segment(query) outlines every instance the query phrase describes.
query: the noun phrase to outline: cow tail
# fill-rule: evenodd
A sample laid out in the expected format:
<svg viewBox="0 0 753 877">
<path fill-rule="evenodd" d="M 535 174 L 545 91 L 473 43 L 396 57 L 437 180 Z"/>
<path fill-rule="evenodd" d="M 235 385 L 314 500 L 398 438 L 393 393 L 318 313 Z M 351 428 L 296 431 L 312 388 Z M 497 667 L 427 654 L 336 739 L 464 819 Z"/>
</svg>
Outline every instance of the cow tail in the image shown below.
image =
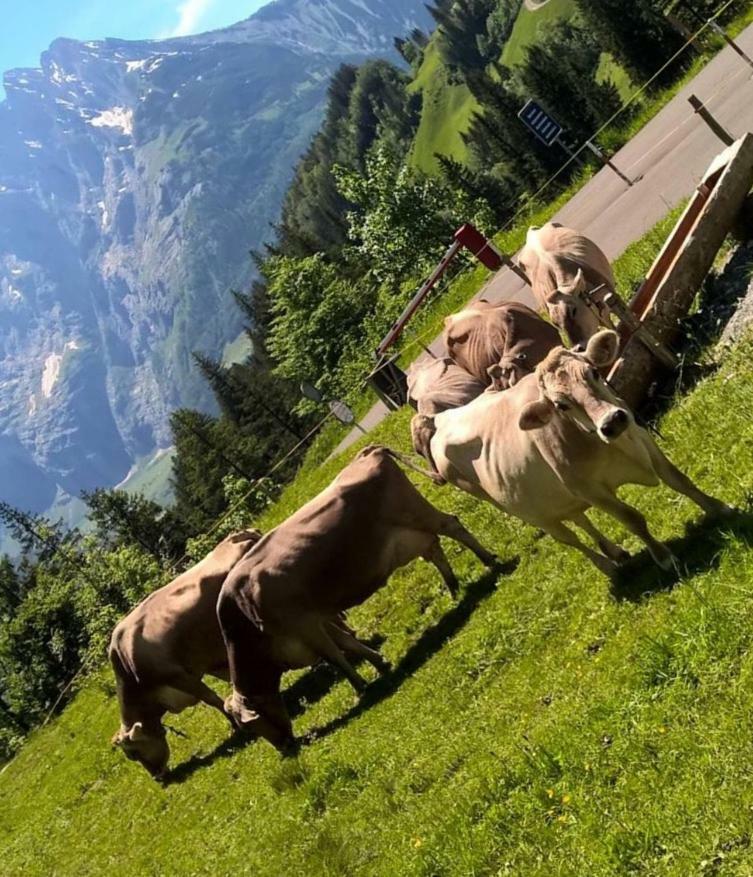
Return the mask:
<svg viewBox="0 0 753 877">
<path fill-rule="evenodd" d="M 433 419 L 422 415 L 416 415 L 411 423 L 411 430 L 415 451 L 425 457 L 431 466 L 431 471 L 419 466 L 407 455 L 389 448 L 384 448 L 388 454 L 407 468 L 427 478 L 437 485 L 443 485 L 447 482 L 439 473 L 433 460 L 429 446 L 430 439 L 434 432 Z M 418 420 L 427 422 L 431 425 L 429 431 L 424 425 L 420 435 L 420 444 L 417 443 L 416 429 L 413 424 Z"/>
</svg>

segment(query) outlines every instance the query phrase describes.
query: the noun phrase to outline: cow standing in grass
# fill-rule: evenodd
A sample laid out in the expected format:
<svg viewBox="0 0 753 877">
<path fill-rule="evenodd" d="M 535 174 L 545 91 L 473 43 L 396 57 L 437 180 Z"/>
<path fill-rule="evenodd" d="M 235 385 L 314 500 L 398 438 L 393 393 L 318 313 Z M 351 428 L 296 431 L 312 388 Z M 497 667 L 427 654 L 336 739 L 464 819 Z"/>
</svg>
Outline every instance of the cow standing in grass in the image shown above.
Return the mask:
<svg viewBox="0 0 753 877">
<path fill-rule="evenodd" d="M 434 431 L 434 417 L 445 410 L 462 407 L 486 390 L 499 391 L 506 389 L 531 372 L 550 350 L 562 342 L 557 330 L 526 306 L 515 302 L 493 304 L 479 299 L 460 312 L 446 318 L 443 338 L 448 354 L 445 358 L 432 361 L 412 371 L 408 380 L 408 399 L 419 411 L 410 424 L 414 450 L 425 458 L 436 472 L 436 466 L 431 456 L 430 444 Z"/>
<path fill-rule="evenodd" d="M 518 262 L 531 281 L 533 294 L 542 309 L 547 311 L 552 322 L 567 334 L 573 344 L 584 345 L 591 336 L 604 326 L 609 326 L 609 312 L 603 300 L 608 293 L 616 291 L 616 282 L 608 259 L 595 243 L 575 230 L 550 222 L 541 227 L 531 227 L 528 231 L 525 245 L 518 256 Z M 602 287 L 594 296 L 589 297 L 586 293 Z"/>
<path fill-rule="evenodd" d="M 558 331 L 527 306 L 517 302 L 491 303 L 482 299 L 471 303 L 463 310 L 446 318 L 443 339 L 449 357 L 468 374 L 485 385 L 500 391 L 514 385 L 524 374 L 529 374 L 551 349 L 562 342 Z"/>
<path fill-rule="evenodd" d="M 541 529 L 562 542 L 578 549 L 606 574 L 611 576 L 626 552 L 602 535 L 585 515 L 592 506 L 607 512 L 643 541 L 656 562 L 665 569 L 674 562 L 670 550 L 652 536 L 642 514 L 618 498 L 617 489 L 628 482 L 653 487 L 661 481 L 692 500 L 710 515 L 731 512 L 725 504 L 701 491 L 665 457 L 646 430 L 637 425 L 631 412 L 604 382 L 599 371 L 612 364 L 618 352 L 618 338 L 615 332 L 604 330 L 591 337 L 583 354 L 560 347 L 552 351 L 534 372 L 506 392 L 485 394 L 462 408 L 438 414 L 430 449 L 440 474 L 451 483 Z M 568 520 L 592 537 L 601 551 L 597 553 L 582 542 L 567 525 Z"/>
<path fill-rule="evenodd" d="M 496 561 L 453 516 L 440 512 L 422 497 L 383 447 L 369 447 L 362 451 L 325 490 L 264 537 L 225 580 L 218 603 L 218 615 L 227 647 L 233 691 L 225 706 L 237 722 L 283 751 L 294 745 L 291 722 L 279 691 L 283 671 L 312 664 L 323 658 L 340 668 L 358 692 L 366 683 L 347 660 L 346 650 L 373 661 L 373 654 L 341 629 L 332 628 L 331 619 L 364 601 L 386 583 L 393 571 L 420 556 L 436 565 L 450 591 L 456 594 L 458 583 L 440 545 L 439 536 L 447 536 L 467 546 L 489 567 Z"/>
<path fill-rule="evenodd" d="M 166 712 L 177 713 L 201 701 L 226 715 L 222 699 L 201 680 L 207 674 L 223 679 L 228 679 L 227 654 L 216 616 L 217 599 L 226 576 L 245 554 L 262 537 L 258 531 L 250 530 L 228 536 L 209 555 L 167 585 L 151 594 L 117 625 L 112 634 L 109 655 L 115 674 L 122 724 L 113 741 L 129 759 L 139 761 L 155 778 L 164 774 L 169 758 L 169 748 L 162 720 Z"/>
</svg>

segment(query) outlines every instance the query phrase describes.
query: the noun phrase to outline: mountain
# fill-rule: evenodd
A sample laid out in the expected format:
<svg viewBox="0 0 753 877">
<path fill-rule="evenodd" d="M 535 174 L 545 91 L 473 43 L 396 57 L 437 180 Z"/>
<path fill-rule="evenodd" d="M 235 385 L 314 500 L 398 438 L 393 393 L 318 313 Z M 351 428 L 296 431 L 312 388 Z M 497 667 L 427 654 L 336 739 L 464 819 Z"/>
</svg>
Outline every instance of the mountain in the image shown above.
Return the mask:
<svg viewBox="0 0 753 877">
<path fill-rule="evenodd" d="M 329 78 L 339 63 L 392 55 L 392 38 L 416 27 L 431 28 L 423 0 L 277 0 L 239 24 L 206 34 L 159 41 L 55 41 L 42 56 L 40 69 L 16 69 L 5 74 L 6 99 L 0 107 L 0 500 L 39 512 L 83 489 L 118 484 L 136 459 L 170 443 L 168 416 L 179 405 L 211 410 L 211 400 L 190 358 L 194 349 L 218 355 L 241 327 L 229 290 L 246 286 L 252 274 L 249 253 L 267 240 L 295 165 L 321 121 Z"/>
</svg>

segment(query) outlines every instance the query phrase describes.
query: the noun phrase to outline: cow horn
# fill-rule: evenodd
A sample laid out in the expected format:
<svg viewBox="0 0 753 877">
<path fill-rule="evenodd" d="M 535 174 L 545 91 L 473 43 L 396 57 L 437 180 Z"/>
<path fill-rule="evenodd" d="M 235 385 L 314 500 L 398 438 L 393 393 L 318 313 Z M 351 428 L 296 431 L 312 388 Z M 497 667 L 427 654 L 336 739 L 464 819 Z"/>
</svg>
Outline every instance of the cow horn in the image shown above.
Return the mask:
<svg viewBox="0 0 753 877">
<path fill-rule="evenodd" d="M 580 295 L 585 292 L 587 284 L 583 270 L 579 268 L 575 277 L 569 285 L 561 287 L 561 291 L 571 295 Z"/>
</svg>

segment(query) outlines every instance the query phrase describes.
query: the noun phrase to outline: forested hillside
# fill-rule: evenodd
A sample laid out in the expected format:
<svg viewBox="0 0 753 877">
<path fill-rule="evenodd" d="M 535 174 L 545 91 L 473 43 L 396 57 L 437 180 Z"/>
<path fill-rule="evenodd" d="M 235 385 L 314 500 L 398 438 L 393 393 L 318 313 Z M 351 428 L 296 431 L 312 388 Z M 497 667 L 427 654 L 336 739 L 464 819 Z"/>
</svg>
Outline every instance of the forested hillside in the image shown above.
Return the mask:
<svg viewBox="0 0 753 877">
<path fill-rule="evenodd" d="M 471 221 L 490 234 L 513 216 L 519 202 L 562 164 L 562 154 L 533 140 L 515 117 L 528 95 L 555 109 L 574 144 L 593 133 L 620 104 L 614 83 L 604 76 L 604 56 L 638 83 L 683 41 L 678 29 L 648 0 L 632 3 L 579 1 L 543 18 L 529 42 L 531 12 L 514 0 L 445 0 L 430 9 L 437 28 L 394 35 L 403 64 L 379 60 L 342 64 L 330 80 L 324 120 L 302 156 L 284 198 L 272 242 L 252 257 L 260 279 L 250 288 L 236 291 L 234 319 L 246 326 L 253 354 L 232 367 L 221 364 L 222 346 L 206 343 L 203 328 L 194 326 L 198 349 L 184 367 L 199 369 L 218 406 L 217 417 L 185 407 L 171 413 L 174 503 L 167 509 L 142 496 L 92 487 L 85 495 L 92 527 L 85 535 L 8 505 L 0 506 L 0 517 L 21 545 L 21 557 L 0 567 L 0 758 L 11 754 L 29 730 L 70 695 L 69 683 L 81 666 L 97 666 L 111 625 L 126 609 L 225 532 L 261 513 L 295 475 L 322 410 L 300 397 L 299 382 L 315 383 L 324 396 L 362 404 L 361 380 L 370 368 L 376 344 L 461 222 Z M 514 40 L 524 47 L 512 64 L 504 62 Z M 669 68 L 656 90 L 683 71 L 680 63 Z M 298 451 L 277 468 L 279 458 L 298 447 Z M 549 194 L 568 184 L 566 172 Z M 216 258 L 224 258 L 219 231 Z"/>
<path fill-rule="evenodd" d="M 190 359 L 192 350 L 219 351 L 241 331 L 242 317 L 232 303 L 230 287 L 247 287 L 255 273 L 247 253 L 267 242 L 298 159 L 321 123 L 329 80 L 341 62 L 358 63 L 375 56 L 400 60 L 391 42 L 395 31 L 431 22 L 421 0 L 374 0 L 368 4 L 346 0 L 279 0 L 248 19 L 220 31 L 161 40 L 54 41 L 35 67 L 5 73 L 6 100 L 0 102 L 0 421 L 0 499 L 39 513 L 85 490 L 119 484 L 138 460 L 170 445 L 169 414 L 180 405 L 216 412 L 211 393 Z"/>
</svg>

